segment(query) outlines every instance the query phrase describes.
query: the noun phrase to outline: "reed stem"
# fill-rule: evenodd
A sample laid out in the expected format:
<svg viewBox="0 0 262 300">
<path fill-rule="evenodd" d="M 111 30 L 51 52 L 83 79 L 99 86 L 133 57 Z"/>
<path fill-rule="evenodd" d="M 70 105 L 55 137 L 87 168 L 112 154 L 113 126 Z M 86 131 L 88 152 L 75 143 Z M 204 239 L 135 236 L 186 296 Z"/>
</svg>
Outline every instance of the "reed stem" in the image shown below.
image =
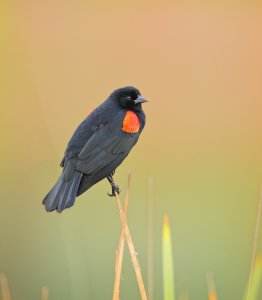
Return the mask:
<svg viewBox="0 0 262 300">
<path fill-rule="evenodd" d="M 48 300 L 48 297 L 49 291 L 47 287 L 42 287 L 41 294 L 41 300 Z"/>
<path fill-rule="evenodd" d="M 121 235 L 120 236 L 118 248 L 116 252 L 115 271 L 115 277 L 113 295 L 113 300 L 119 300 L 120 290 L 120 284 L 122 267 L 123 255 L 124 251 L 125 239 L 125 229 L 122 225 Z M 126 196 L 125 200 L 124 213 L 126 217 L 127 215 L 128 205 L 128 201 L 130 186 L 130 180 L 131 176 L 130 171 L 128 177 L 128 182 Z"/>
<path fill-rule="evenodd" d="M 147 300 L 147 297 L 145 289 L 141 272 L 139 264 L 137 257 L 137 253 L 136 253 L 132 239 L 128 225 L 126 221 L 125 213 L 124 213 L 120 200 L 119 196 L 117 192 L 115 192 L 116 199 L 119 211 L 120 218 L 122 223 L 122 228 L 124 228 L 125 236 L 129 249 L 132 260 L 133 265 L 135 272 L 142 300 Z"/>
<path fill-rule="evenodd" d="M 5 274 L 0 274 L 0 286 L 2 293 L 2 300 L 11 300 L 11 297 L 9 289 L 8 282 L 7 278 Z"/>
<path fill-rule="evenodd" d="M 248 284 L 247 300 L 251 300 L 252 292 L 252 285 L 254 269 L 255 265 L 256 255 L 257 246 L 259 230 L 261 218 L 262 204 L 262 186 L 261 189 L 259 201 L 258 205 L 257 216 L 255 225 L 255 229 L 253 241 L 253 246 L 251 262 L 249 277 Z"/>
</svg>

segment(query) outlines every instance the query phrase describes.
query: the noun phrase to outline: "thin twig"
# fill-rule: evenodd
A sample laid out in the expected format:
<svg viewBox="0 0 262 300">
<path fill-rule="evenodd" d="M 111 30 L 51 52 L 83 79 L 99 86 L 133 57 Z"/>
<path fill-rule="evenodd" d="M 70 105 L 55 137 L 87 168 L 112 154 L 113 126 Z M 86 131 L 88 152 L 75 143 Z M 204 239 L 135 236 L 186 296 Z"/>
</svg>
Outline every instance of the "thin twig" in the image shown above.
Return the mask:
<svg viewBox="0 0 262 300">
<path fill-rule="evenodd" d="M 8 282 L 7 278 L 5 274 L 0 274 L 0 285 L 2 293 L 2 300 L 11 300 L 11 297 L 9 289 Z"/>
<path fill-rule="evenodd" d="M 115 279 L 114 283 L 113 300 L 119 300 L 120 290 L 120 283 L 122 267 L 123 255 L 124 251 L 125 239 L 125 229 L 126 228 L 122 227 L 118 248 L 116 253 L 115 270 Z M 127 215 L 128 205 L 128 201 L 130 186 L 130 182 L 131 174 L 129 171 L 128 180 L 127 189 L 124 207 L 124 212 L 126 218 Z"/>
<path fill-rule="evenodd" d="M 154 219 L 153 198 L 153 184 L 154 184 L 152 175 L 148 178 L 148 211 L 147 242 L 147 250 L 148 254 L 147 265 L 147 275 L 148 281 L 147 279 L 148 298 L 149 300 L 153 300 L 154 298 L 154 242 L 153 233 Z"/>
<path fill-rule="evenodd" d="M 42 287 L 41 294 L 41 300 L 48 300 L 48 297 L 49 291 L 47 287 Z"/>
<path fill-rule="evenodd" d="M 140 292 L 142 300 L 147 300 L 147 297 L 145 289 L 141 272 L 138 261 L 137 256 L 131 236 L 128 225 L 126 221 L 125 215 L 118 194 L 115 190 L 115 194 L 119 211 L 120 218 L 122 223 L 122 227 L 125 228 L 125 235 L 128 245 L 133 264 Z"/>
<path fill-rule="evenodd" d="M 262 186 L 261 189 L 259 201 L 258 205 L 257 216 L 256 220 L 254 236 L 253 241 L 253 248 L 251 262 L 249 277 L 248 286 L 247 300 L 251 300 L 252 290 L 252 282 L 254 270 L 255 262 L 256 258 L 256 254 L 258 238 L 260 223 L 261 218 L 262 202 Z"/>
</svg>

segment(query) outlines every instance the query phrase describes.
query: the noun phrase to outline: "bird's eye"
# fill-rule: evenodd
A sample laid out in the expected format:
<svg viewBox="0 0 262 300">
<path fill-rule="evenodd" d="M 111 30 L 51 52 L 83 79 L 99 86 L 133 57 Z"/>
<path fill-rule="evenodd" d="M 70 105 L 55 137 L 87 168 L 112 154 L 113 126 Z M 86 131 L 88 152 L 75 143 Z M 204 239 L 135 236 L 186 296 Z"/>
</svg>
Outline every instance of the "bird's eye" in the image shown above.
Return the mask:
<svg viewBox="0 0 262 300">
<path fill-rule="evenodd" d="M 129 102 L 130 100 L 131 102 L 132 98 L 131 96 L 127 96 L 126 98 Z"/>
</svg>

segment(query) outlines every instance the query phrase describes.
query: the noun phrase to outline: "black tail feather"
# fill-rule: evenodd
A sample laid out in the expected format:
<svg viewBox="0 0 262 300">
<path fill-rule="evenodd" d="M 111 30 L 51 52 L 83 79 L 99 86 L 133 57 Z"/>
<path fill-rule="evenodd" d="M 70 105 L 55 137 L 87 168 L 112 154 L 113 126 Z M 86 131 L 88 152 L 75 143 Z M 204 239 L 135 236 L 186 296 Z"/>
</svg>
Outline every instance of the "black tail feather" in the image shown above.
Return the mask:
<svg viewBox="0 0 262 300">
<path fill-rule="evenodd" d="M 70 188 L 67 199 L 65 203 L 65 207 L 68 208 L 72 206 L 73 206 L 73 205 L 75 201 L 75 199 L 77 195 L 77 193 L 81 179 L 82 176 L 79 177 L 81 178 L 75 177 L 74 176 L 73 182 Z"/>
<path fill-rule="evenodd" d="M 54 210 L 57 210 L 57 212 L 61 213 L 64 209 L 70 207 L 74 204 L 78 189 L 82 175 L 82 173 L 75 171 L 72 177 L 69 181 L 65 181 L 63 178 L 63 173 L 60 177 L 57 182 L 51 190 L 44 199 L 43 203 L 45 206 L 46 211 L 50 212 Z"/>
</svg>

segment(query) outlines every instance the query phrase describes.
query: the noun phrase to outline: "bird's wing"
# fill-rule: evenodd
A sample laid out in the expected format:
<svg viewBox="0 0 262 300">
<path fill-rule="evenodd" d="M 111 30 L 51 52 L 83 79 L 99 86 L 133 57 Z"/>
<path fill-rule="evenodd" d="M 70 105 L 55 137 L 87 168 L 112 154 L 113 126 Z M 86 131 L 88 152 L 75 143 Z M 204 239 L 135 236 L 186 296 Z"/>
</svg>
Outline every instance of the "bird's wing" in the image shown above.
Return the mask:
<svg viewBox="0 0 262 300">
<path fill-rule="evenodd" d="M 74 154 L 78 154 L 83 148 L 88 140 L 92 137 L 95 132 L 98 131 L 109 122 L 111 121 L 111 114 L 107 113 L 108 107 L 108 103 L 105 102 L 98 107 L 89 115 L 80 124 L 76 129 L 69 142 L 66 150 L 65 153 L 66 156 L 74 156 Z"/>
<path fill-rule="evenodd" d="M 137 141 L 139 136 L 139 133 L 132 134 L 128 134 L 123 132 L 119 126 L 119 122 L 113 122 L 110 124 L 108 124 L 93 134 L 93 135 L 87 142 L 81 151 L 78 155 L 78 159 L 76 165 L 76 169 L 81 172 L 85 174 L 90 175 L 95 173 L 104 168 L 110 164 L 115 168 L 118 166 L 130 151 Z M 119 163 L 119 157 L 123 157 L 121 161 Z M 114 160 L 118 164 L 115 166 Z M 113 171 L 114 169 L 110 170 Z"/>
<path fill-rule="evenodd" d="M 68 144 L 65 152 L 64 157 L 60 165 L 65 169 L 63 171 L 64 175 L 64 179 L 67 181 L 71 179 L 74 171 L 76 167 L 76 163 L 78 158 L 78 155 L 81 151 L 85 145 L 93 136 L 93 135 L 108 123 L 109 123 L 111 118 L 111 114 L 106 112 L 110 109 L 110 105 L 108 108 L 108 103 L 104 102 L 98 107 L 89 115 L 80 124 L 76 129 L 70 140 Z"/>
<path fill-rule="evenodd" d="M 78 196 L 84 192 L 92 186 L 98 182 L 103 179 L 115 170 L 122 162 L 128 154 L 129 153 L 122 153 L 115 157 L 115 159 L 110 162 L 102 168 L 100 169 L 96 172 L 90 175 L 86 175 L 84 173 L 77 192 L 77 196 Z"/>
</svg>

